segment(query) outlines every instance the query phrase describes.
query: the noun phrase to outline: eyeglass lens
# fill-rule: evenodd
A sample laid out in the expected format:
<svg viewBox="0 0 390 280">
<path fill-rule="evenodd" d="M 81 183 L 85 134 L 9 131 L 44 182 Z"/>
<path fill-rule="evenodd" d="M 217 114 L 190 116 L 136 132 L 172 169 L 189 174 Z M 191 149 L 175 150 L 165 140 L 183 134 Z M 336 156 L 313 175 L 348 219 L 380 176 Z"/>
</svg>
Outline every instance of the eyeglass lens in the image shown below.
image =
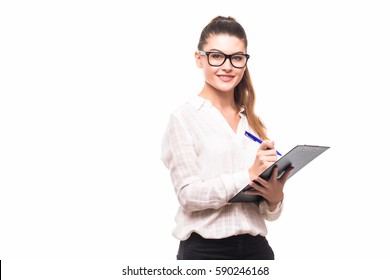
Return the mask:
<svg viewBox="0 0 390 280">
<path fill-rule="evenodd" d="M 233 66 L 239 68 L 245 67 L 245 66 L 247 62 L 247 58 L 245 55 L 241 54 L 237 54 L 229 56 L 226 55 L 222 53 L 216 52 L 211 52 L 208 57 L 209 63 L 210 65 L 215 66 L 221 66 L 225 61 L 228 57 L 230 61 Z"/>
</svg>

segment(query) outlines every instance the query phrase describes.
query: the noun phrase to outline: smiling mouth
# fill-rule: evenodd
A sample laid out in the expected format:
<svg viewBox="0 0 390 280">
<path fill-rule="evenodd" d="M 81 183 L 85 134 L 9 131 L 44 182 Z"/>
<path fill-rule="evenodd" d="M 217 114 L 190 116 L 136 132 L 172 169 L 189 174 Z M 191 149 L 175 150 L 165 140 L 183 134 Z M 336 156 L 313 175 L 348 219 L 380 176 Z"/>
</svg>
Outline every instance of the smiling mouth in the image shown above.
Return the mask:
<svg viewBox="0 0 390 280">
<path fill-rule="evenodd" d="M 233 79 L 234 77 L 235 76 L 222 75 L 218 75 L 219 78 L 223 81 L 229 81 Z"/>
</svg>

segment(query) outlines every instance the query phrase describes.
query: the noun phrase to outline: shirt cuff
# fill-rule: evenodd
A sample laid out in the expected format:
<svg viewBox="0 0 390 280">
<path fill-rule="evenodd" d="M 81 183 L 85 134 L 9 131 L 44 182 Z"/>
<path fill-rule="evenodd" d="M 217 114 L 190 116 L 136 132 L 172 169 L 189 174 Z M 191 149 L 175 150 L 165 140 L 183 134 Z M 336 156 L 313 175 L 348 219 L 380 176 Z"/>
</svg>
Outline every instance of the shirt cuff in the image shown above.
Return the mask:
<svg viewBox="0 0 390 280">
<path fill-rule="evenodd" d="M 265 219 L 269 221 L 273 221 L 279 218 L 281 214 L 283 207 L 283 200 L 277 204 L 276 208 L 271 212 L 269 209 L 267 201 L 263 200 L 259 205 L 259 210 L 261 214 Z"/>
<path fill-rule="evenodd" d="M 275 214 L 281 210 L 282 206 L 283 200 L 279 202 L 276 207 L 273 211 L 269 211 L 268 203 L 266 203 L 267 205 L 267 210 L 266 208 L 267 214 L 271 215 Z"/>
</svg>

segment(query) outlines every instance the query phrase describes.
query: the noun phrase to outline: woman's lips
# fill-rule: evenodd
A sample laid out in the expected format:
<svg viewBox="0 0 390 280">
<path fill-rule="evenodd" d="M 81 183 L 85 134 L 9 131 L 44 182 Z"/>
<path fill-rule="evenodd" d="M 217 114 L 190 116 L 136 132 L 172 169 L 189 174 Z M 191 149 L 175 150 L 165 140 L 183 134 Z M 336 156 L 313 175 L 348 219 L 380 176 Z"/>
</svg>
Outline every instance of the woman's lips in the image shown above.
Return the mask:
<svg viewBox="0 0 390 280">
<path fill-rule="evenodd" d="M 219 79 L 225 82 L 227 82 L 231 81 L 234 77 L 235 76 L 225 75 L 218 75 Z"/>
</svg>

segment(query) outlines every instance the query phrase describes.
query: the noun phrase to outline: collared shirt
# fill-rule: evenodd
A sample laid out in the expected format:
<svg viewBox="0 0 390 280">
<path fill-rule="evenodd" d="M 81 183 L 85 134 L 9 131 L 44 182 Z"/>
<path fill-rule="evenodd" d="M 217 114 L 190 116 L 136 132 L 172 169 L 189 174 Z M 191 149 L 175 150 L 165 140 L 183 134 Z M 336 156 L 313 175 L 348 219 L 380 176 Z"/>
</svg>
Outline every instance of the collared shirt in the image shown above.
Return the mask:
<svg viewBox="0 0 390 280">
<path fill-rule="evenodd" d="M 273 221 L 280 216 L 282 209 L 282 203 L 271 213 L 265 200 L 260 203 L 228 203 L 229 200 L 251 181 L 249 175 L 248 170 L 253 164 L 259 144 L 244 136 L 245 129 L 255 134 L 249 126 L 244 110 L 241 110 L 237 132 L 234 132 L 222 114 L 207 100 L 199 96 L 195 97 L 172 112 L 163 138 L 162 145 L 161 159 L 170 172 L 172 182 L 180 205 L 176 215 L 176 226 L 173 231 L 173 235 L 180 240 L 186 240 L 192 232 L 196 232 L 205 238 L 218 239 L 241 234 L 260 235 L 264 236 L 268 233 L 265 220 Z"/>
</svg>

